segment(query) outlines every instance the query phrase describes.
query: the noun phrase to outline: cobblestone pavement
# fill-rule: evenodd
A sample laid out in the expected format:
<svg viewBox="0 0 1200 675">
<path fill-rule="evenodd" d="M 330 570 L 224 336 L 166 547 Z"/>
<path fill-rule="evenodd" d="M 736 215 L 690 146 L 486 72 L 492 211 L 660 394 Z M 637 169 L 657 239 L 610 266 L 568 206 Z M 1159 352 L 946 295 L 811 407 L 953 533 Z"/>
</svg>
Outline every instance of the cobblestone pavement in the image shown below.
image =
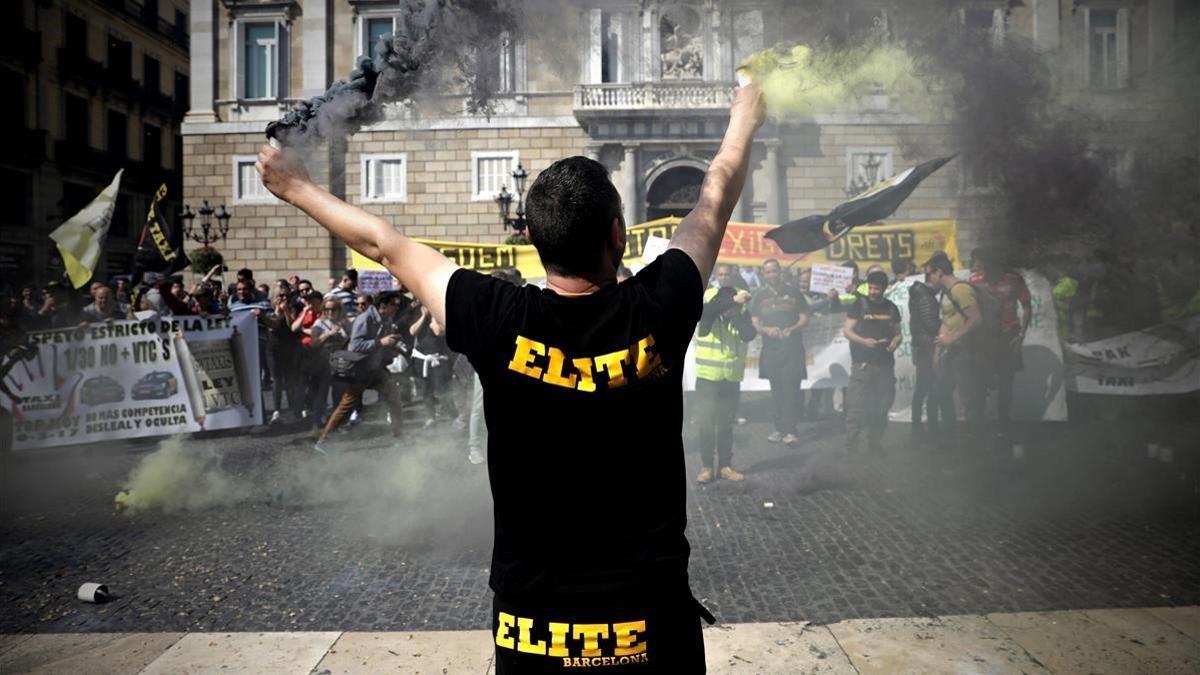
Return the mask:
<svg viewBox="0 0 1200 675">
<path fill-rule="evenodd" d="M 307 434 L 295 429 L 186 439 L 172 447 L 190 462 L 160 464 L 158 478 L 169 510 L 115 513 L 112 499 L 137 464 L 161 446 L 147 441 L 10 454 L 0 459 L 0 632 L 60 632 L 475 629 L 487 626 L 491 519 L 485 469 L 468 463 L 460 433 L 445 426 L 413 433 L 407 443 L 395 448 L 376 421 L 335 438 L 343 453 L 328 460 L 312 453 Z M 856 618 L 1200 604 L 1200 456 L 1195 425 L 1157 430 L 1157 438 L 1176 449 L 1171 464 L 1147 459 L 1145 443 L 1114 427 L 1039 425 L 1020 430 L 1025 458 L 965 446 L 949 451 L 910 447 L 907 425 L 892 425 L 883 454 L 856 457 L 844 471 L 834 457 L 844 439 L 835 420 L 805 424 L 799 448 L 766 443 L 767 425 L 753 421 L 737 428 L 735 464 L 748 474 L 744 483 L 693 484 L 698 459 L 688 455 L 693 591 L 723 622 L 808 621 L 823 623 Z M 84 581 L 104 581 L 118 597 L 102 606 L 79 603 L 73 594 Z M 763 402 L 751 399 L 746 406 L 752 419 Z"/>
</svg>

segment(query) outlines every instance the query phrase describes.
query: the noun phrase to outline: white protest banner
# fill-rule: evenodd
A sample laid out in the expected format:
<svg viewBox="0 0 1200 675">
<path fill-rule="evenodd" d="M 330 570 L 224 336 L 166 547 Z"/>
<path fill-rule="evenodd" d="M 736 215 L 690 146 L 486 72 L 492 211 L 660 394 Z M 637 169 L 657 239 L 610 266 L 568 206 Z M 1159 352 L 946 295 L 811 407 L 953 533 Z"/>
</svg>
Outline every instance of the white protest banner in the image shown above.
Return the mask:
<svg viewBox="0 0 1200 675">
<path fill-rule="evenodd" d="M 229 317 L 184 316 L 90 324 L 76 328 L 30 333 L 27 348 L 13 353 L 17 362 L 5 364 L 4 388 L 13 417 L 13 447 L 17 449 L 77 444 L 112 439 L 165 435 L 193 431 L 233 428 L 262 423 L 256 318 L 248 311 Z"/>
<path fill-rule="evenodd" d="M 810 291 L 819 294 L 826 294 L 829 290 L 833 290 L 839 294 L 845 293 L 847 286 L 853 282 L 854 272 L 853 268 L 818 263 L 811 266 L 811 272 Z"/>
<path fill-rule="evenodd" d="M 1061 421 L 1067 419 L 1062 356 L 1057 334 L 1057 323 L 1050 285 L 1044 277 L 1029 271 L 1021 271 L 1032 296 L 1032 320 L 1021 352 L 1025 367 L 1014 377 L 1013 418 L 1019 420 Z M 839 388 L 847 386 L 851 363 L 848 340 L 843 335 L 845 313 L 824 313 L 812 315 L 803 330 L 807 359 L 807 378 L 801 386 L 806 389 Z M 909 420 L 916 372 L 912 359 L 908 312 L 909 286 L 922 277 L 913 276 L 891 286 L 884 295 L 900 309 L 904 341 L 895 354 L 896 396 L 890 415 L 895 420 Z M 769 381 L 760 378 L 757 361 L 761 339 L 756 339 L 750 346 L 742 391 L 769 391 Z M 684 374 L 685 388 L 694 389 L 694 356 L 690 350 Z M 995 404 L 993 395 L 988 404 Z"/>
<path fill-rule="evenodd" d="M 1200 315 L 1097 341 L 1067 345 L 1068 389 L 1085 394 L 1130 395 L 1181 394 L 1200 390 Z"/>
</svg>

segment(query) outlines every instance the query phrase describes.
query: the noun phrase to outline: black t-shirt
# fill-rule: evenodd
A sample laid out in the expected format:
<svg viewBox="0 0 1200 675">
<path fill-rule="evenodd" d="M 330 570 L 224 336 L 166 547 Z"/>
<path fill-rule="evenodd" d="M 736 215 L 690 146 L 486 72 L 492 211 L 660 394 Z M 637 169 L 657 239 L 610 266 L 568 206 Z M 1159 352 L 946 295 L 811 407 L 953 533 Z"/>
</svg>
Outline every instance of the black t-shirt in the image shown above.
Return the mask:
<svg viewBox="0 0 1200 675">
<path fill-rule="evenodd" d="M 769 286 L 764 286 L 752 292 L 751 311 L 763 327 L 786 328 L 797 324 L 800 315 L 809 313 L 808 303 L 804 295 L 794 286 L 786 283 L 781 289 L 777 290 Z M 805 352 L 802 331 L 797 330 L 792 332 L 787 338 L 773 338 L 764 334 L 762 340 L 762 358 L 767 359 L 769 368 L 776 368 L 780 360 L 805 362 Z"/>
<path fill-rule="evenodd" d="M 490 585 L 501 596 L 535 602 L 634 597 L 649 590 L 664 592 L 685 588 L 689 547 L 685 535 L 685 484 L 682 427 L 682 378 L 685 352 L 701 313 L 703 287 L 697 267 L 684 252 L 672 248 L 632 278 L 585 296 L 567 297 L 531 286 L 522 287 L 468 270 L 454 272 L 446 294 L 448 347 L 467 356 L 483 384 L 490 482 L 494 501 L 495 536 Z"/>
<path fill-rule="evenodd" d="M 855 330 L 861 337 L 890 341 L 899 332 L 901 317 L 897 306 L 886 298 L 877 303 L 866 296 L 860 296 L 847 312 L 847 318 L 859 320 Z M 894 354 L 886 349 L 886 343 L 873 348 L 851 341 L 850 348 L 853 363 L 874 363 L 882 365 L 894 365 Z"/>
</svg>

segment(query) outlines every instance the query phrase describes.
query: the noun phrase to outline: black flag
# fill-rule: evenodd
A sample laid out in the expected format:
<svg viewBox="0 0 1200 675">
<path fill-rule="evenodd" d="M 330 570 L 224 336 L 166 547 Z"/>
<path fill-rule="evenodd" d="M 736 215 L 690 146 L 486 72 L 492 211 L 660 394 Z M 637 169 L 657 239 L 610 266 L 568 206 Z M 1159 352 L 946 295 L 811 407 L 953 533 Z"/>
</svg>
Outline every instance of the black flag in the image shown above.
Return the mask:
<svg viewBox="0 0 1200 675">
<path fill-rule="evenodd" d="M 162 212 L 162 202 L 168 191 L 164 183 L 157 191 L 149 210 L 140 237 L 136 253 L 131 285 L 136 286 L 143 283 L 154 284 L 160 279 L 174 274 L 190 264 L 189 260 L 183 248 L 183 234 L 180 228 L 171 226 L 164 218 Z"/>
<path fill-rule="evenodd" d="M 785 253 L 806 253 L 822 249 L 855 227 L 882 220 L 893 214 L 899 206 L 923 180 L 954 157 L 953 155 L 928 161 L 894 176 L 876 185 L 836 207 L 828 215 L 812 215 L 786 223 L 763 235 L 774 240 Z"/>
</svg>

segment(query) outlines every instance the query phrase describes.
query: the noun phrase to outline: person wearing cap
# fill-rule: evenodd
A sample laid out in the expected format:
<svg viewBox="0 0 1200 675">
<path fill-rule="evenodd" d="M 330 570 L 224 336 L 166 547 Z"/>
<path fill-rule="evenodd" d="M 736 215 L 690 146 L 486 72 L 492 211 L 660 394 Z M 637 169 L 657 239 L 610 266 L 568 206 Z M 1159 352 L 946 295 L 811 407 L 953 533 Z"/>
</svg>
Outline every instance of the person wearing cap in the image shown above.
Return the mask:
<svg viewBox="0 0 1200 675">
<path fill-rule="evenodd" d="M 867 274 L 867 294 L 860 297 L 848 310 L 844 325 L 844 335 L 850 343 L 852 367 L 846 394 L 846 432 L 847 454 L 851 456 L 860 452 L 864 430 L 871 453 L 882 451 L 882 437 L 895 394 L 894 353 L 901 343 L 900 312 L 894 303 L 883 296 L 888 283 L 887 274 L 878 269 Z"/>
<path fill-rule="evenodd" d="M 939 250 L 924 265 L 927 284 L 940 291 L 941 326 L 934 341 L 935 379 L 935 394 L 940 412 L 940 429 L 943 443 L 949 441 L 957 418 L 955 400 L 956 393 L 963 406 L 968 422 L 976 424 L 983 418 L 984 396 L 984 383 L 975 364 L 976 355 L 972 343 L 973 335 L 982 325 L 982 318 L 975 291 L 970 283 L 957 279 L 953 272 L 953 264 L 947 254 Z"/>
</svg>

